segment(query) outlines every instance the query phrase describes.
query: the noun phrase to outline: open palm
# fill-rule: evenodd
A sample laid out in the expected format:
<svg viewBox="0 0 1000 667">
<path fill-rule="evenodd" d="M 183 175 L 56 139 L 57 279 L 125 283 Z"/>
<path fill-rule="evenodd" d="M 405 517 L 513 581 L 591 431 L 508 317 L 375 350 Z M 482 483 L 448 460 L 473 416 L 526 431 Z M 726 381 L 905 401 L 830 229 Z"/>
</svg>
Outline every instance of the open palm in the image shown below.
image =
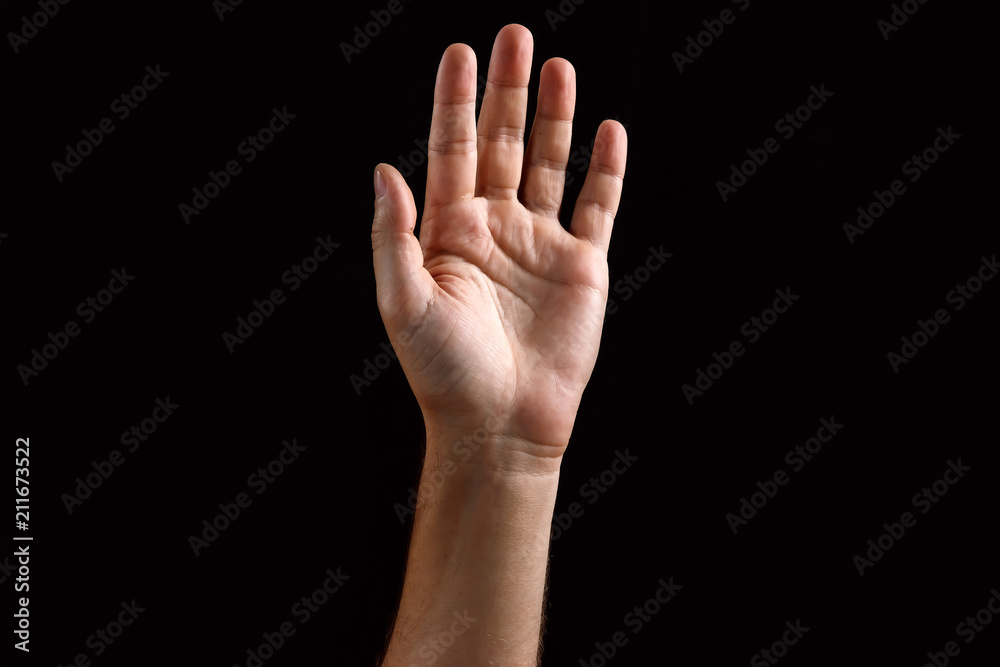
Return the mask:
<svg viewBox="0 0 1000 667">
<path fill-rule="evenodd" d="M 443 55 L 437 77 L 429 145 L 427 189 L 419 240 L 413 235 L 417 207 L 400 173 L 385 163 L 377 166 L 376 209 L 372 238 L 379 308 L 400 362 L 423 413 L 428 430 L 443 437 L 462 437 L 490 423 L 494 435 L 536 457 L 560 457 L 567 445 L 584 388 L 592 373 L 599 347 L 608 289 L 607 249 L 620 197 L 626 159 L 626 134 L 619 123 L 607 120 L 599 128 L 590 168 L 567 233 L 558 220 L 570 147 L 575 95 L 575 73 L 569 62 L 554 57 L 541 70 L 537 110 L 527 147 L 523 143 L 532 50 L 531 33 L 521 25 L 508 25 L 499 32 L 493 49 L 483 105 L 477 126 L 475 117 L 476 57 L 469 46 L 454 43 Z"/>
</svg>

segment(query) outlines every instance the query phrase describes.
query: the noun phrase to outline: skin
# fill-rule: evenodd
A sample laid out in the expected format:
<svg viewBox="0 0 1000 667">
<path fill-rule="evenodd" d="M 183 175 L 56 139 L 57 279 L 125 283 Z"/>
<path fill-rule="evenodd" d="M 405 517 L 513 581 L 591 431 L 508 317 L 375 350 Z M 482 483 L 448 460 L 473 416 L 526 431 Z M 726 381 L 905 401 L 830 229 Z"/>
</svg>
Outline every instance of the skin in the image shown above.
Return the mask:
<svg viewBox="0 0 1000 667">
<path fill-rule="evenodd" d="M 537 108 L 526 148 L 524 142 L 533 42 L 528 29 L 514 23 L 501 29 L 494 44 L 480 118 L 475 120 L 477 56 L 466 44 L 452 44 L 443 54 L 436 81 L 429 143 L 427 186 L 419 239 L 415 236 L 416 210 L 412 193 L 396 169 L 382 162 L 375 170 L 376 197 L 372 241 L 378 305 L 388 334 L 423 414 L 427 436 L 426 453 L 400 606 L 383 663 L 387 667 L 427 664 L 433 654 L 435 665 L 536 665 L 538 660 L 550 526 L 561 461 L 567 447 L 581 399 L 597 359 L 608 291 L 607 251 L 622 189 L 627 147 L 625 128 L 610 119 L 599 126 L 588 174 L 567 231 L 559 222 L 576 95 L 575 71 L 567 60 L 552 57 L 541 68 Z M 465 625 L 455 622 L 464 610 Z"/>
</svg>

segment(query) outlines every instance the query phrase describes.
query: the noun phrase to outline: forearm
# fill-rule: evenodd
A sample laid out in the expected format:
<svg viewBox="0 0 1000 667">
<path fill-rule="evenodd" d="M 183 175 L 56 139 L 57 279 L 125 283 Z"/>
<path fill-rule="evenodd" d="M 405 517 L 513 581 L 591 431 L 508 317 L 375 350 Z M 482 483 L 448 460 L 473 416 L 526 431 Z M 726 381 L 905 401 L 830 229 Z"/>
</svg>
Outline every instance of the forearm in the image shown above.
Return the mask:
<svg viewBox="0 0 1000 667">
<path fill-rule="evenodd" d="M 558 483 L 558 462 L 550 461 L 537 469 L 512 472 L 503 466 L 483 464 L 484 456 L 475 462 L 463 462 L 447 439 L 430 435 L 422 474 L 400 606 L 383 667 L 403 667 L 430 664 L 442 666 L 536 666 L 543 610 L 551 523 Z"/>
</svg>

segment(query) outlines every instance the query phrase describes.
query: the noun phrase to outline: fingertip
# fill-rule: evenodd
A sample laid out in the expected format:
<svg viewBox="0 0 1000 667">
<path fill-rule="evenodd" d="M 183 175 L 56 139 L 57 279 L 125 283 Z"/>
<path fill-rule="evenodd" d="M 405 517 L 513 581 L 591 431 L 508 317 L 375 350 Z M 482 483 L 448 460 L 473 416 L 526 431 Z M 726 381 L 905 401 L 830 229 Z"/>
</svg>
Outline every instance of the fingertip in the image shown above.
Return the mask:
<svg viewBox="0 0 1000 667">
<path fill-rule="evenodd" d="M 554 74 L 558 74 L 564 77 L 575 77 L 575 68 L 569 60 L 561 57 L 551 57 L 543 63 L 542 72 L 549 70 Z"/>
<path fill-rule="evenodd" d="M 538 111 L 546 116 L 566 120 L 572 120 L 576 104 L 576 83 L 575 70 L 570 62 L 562 58 L 552 58 L 543 63 L 539 77 L 539 84 Z"/>
<path fill-rule="evenodd" d="M 508 24 L 499 31 L 495 40 L 489 67 L 492 74 L 498 66 L 507 69 L 508 63 L 513 65 L 513 71 L 518 72 L 526 70 L 530 73 L 530 66 L 533 50 L 533 38 L 531 32 L 521 24 Z M 502 80 L 498 83 L 514 85 L 523 85 L 527 82 Z"/>
<path fill-rule="evenodd" d="M 380 199 L 387 193 L 387 184 L 383 170 L 383 163 L 376 165 L 373 176 L 373 182 L 376 199 Z"/>
<path fill-rule="evenodd" d="M 553 57 L 543 63 L 539 76 L 539 84 L 565 96 L 571 95 L 575 97 L 576 87 L 576 74 L 575 69 L 569 61 L 560 57 Z"/>
<path fill-rule="evenodd" d="M 472 78 L 475 78 L 477 65 L 475 52 L 469 45 L 462 43 L 453 43 L 446 48 L 443 54 L 439 67 L 439 77 L 446 64 L 454 71 L 461 73 L 466 73 L 471 71 Z"/>
<path fill-rule="evenodd" d="M 435 103 L 456 104 L 466 103 L 475 99 L 477 80 L 477 63 L 475 52 L 467 44 L 455 43 L 448 47 L 442 57 L 435 81 L 434 99 Z"/>
<path fill-rule="evenodd" d="M 517 42 L 526 41 L 533 44 L 533 38 L 532 34 L 528 28 L 521 24 L 515 23 L 510 23 L 502 27 L 498 33 L 497 37 L 498 41 L 502 35 L 504 39 L 510 39 Z"/>
<path fill-rule="evenodd" d="M 607 119 L 602 122 L 600 127 L 603 128 L 603 132 L 611 133 L 610 135 L 623 140 L 627 140 L 627 133 L 623 124 L 619 121 L 615 119 Z"/>
<path fill-rule="evenodd" d="M 390 193 L 399 188 L 401 184 L 405 184 L 405 180 L 396 168 L 387 163 L 379 163 L 376 167 L 376 171 L 381 175 L 385 182 L 387 190 Z"/>
<path fill-rule="evenodd" d="M 382 204 L 386 206 L 385 213 L 403 229 L 411 231 L 415 228 L 416 210 L 414 198 L 404 178 L 396 168 L 387 163 L 378 163 L 375 169 L 375 175 L 376 205 Z M 380 176 L 384 183 L 384 189 L 380 195 L 378 180 Z"/>
<path fill-rule="evenodd" d="M 457 42 L 449 45 L 444 52 L 443 57 L 456 58 L 462 60 L 475 60 L 475 53 L 470 45 L 463 43 Z"/>
<path fill-rule="evenodd" d="M 627 131 L 622 123 L 613 119 L 607 119 L 600 124 L 595 142 L 595 152 L 601 156 L 601 163 L 612 167 L 618 172 L 624 172 L 627 153 Z"/>
</svg>

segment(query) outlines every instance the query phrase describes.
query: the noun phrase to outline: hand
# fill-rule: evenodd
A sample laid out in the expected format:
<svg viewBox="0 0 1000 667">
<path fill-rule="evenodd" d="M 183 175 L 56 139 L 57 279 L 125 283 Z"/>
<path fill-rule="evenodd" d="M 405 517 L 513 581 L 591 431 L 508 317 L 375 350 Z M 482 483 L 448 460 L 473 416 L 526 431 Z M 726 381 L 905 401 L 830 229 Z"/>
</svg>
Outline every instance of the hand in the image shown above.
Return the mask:
<svg viewBox="0 0 1000 667">
<path fill-rule="evenodd" d="M 562 461 L 583 392 L 597 359 L 608 289 L 607 251 L 622 189 L 627 143 L 624 127 L 607 120 L 598 129 L 591 165 L 567 232 L 559 222 L 575 102 L 575 72 L 569 61 L 550 58 L 541 69 L 537 109 L 526 151 L 523 142 L 532 51 L 532 34 L 521 25 L 505 25 L 495 40 L 480 118 L 475 120 L 477 67 L 475 53 L 466 44 L 452 44 L 444 53 L 436 79 L 429 145 L 427 187 L 419 240 L 413 235 L 417 212 L 412 194 L 399 172 L 387 164 L 378 164 L 375 176 L 376 197 L 372 241 L 378 305 L 392 344 L 424 416 L 429 441 L 468 436 L 488 423 L 496 449 L 483 454 L 492 465 L 513 460 Z"/>
</svg>

